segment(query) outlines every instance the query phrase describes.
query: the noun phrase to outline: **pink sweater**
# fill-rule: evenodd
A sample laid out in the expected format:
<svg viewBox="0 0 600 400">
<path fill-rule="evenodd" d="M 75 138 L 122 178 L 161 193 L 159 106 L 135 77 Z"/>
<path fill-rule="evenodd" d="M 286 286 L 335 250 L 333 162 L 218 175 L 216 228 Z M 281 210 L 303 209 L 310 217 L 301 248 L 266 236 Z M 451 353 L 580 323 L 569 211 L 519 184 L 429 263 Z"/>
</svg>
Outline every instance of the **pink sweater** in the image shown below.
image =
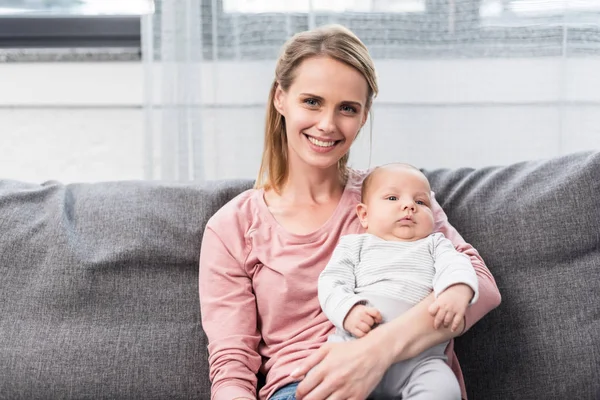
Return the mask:
<svg viewBox="0 0 600 400">
<path fill-rule="evenodd" d="M 213 400 L 230 400 L 237 397 L 256 398 L 257 372 L 261 371 L 266 377 L 266 385 L 259 391 L 258 399 L 265 400 L 277 389 L 293 381 L 288 376 L 304 358 L 320 347 L 335 329 L 320 308 L 317 292 L 317 281 L 341 235 L 364 232 L 354 211 L 360 197 L 360 185 L 365 173 L 355 171 L 351 175 L 340 202 L 330 219 L 318 230 L 306 235 L 299 235 L 288 232 L 273 217 L 265 203 L 262 190 L 249 190 L 242 193 L 223 207 L 209 220 L 203 237 L 200 261 L 199 289 L 203 327 L 209 340 L 208 348 Z M 437 231 L 445 234 L 459 250 L 470 257 L 478 277 L 480 294 L 477 303 L 470 307 L 466 316 L 466 330 L 500 303 L 500 296 L 493 277 L 476 250 L 468 244 L 448 222 L 444 212 L 434 199 L 433 205 Z M 451 341 L 447 349 L 449 363 L 460 382 L 463 398 L 466 398 L 463 377 Z"/>
</svg>

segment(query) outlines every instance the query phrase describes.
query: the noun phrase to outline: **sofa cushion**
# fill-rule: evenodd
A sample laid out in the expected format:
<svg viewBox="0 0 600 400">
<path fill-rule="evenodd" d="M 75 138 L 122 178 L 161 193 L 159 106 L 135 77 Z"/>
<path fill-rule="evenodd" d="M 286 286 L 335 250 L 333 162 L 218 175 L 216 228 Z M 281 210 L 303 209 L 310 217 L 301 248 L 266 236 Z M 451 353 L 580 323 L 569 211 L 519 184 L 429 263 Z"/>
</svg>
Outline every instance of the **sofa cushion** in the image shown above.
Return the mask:
<svg viewBox="0 0 600 400">
<path fill-rule="evenodd" d="M 450 222 L 481 254 L 496 280 L 502 296 L 502 304 L 456 341 L 456 351 L 464 373 L 470 398 L 501 399 L 513 398 L 526 399 L 594 399 L 600 392 L 600 153 L 585 152 L 547 160 L 531 161 L 508 166 L 477 169 L 442 170 L 427 172 L 438 200 L 447 213 Z"/>
<path fill-rule="evenodd" d="M 207 370 L 206 340 L 199 323 L 198 282 L 198 262 L 202 231 L 207 220 L 219 206 L 250 185 L 245 181 L 207 184 L 201 187 L 140 182 L 126 182 L 64 185 L 54 182 L 39 185 L 0 180 L 0 388 L 1 398 L 46 399 L 52 398 L 77 399 L 91 398 L 124 399 L 209 398 L 210 392 Z"/>
</svg>

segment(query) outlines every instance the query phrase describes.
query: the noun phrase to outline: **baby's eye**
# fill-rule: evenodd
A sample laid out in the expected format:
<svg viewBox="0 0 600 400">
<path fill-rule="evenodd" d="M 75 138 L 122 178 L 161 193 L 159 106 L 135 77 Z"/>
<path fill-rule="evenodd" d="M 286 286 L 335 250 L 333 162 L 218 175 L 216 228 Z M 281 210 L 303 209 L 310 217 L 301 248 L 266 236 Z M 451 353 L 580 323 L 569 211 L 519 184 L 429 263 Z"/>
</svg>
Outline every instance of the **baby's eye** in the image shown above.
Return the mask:
<svg viewBox="0 0 600 400">
<path fill-rule="evenodd" d="M 425 205 L 425 202 L 421 200 L 418 200 L 414 202 L 418 205 Z"/>
<path fill-rule="evenodd" d="M 399 199 L 395 196 L 389 196 L 388 195 L 387 200 L 393 201 L 397 201 Z"/>
</svg>

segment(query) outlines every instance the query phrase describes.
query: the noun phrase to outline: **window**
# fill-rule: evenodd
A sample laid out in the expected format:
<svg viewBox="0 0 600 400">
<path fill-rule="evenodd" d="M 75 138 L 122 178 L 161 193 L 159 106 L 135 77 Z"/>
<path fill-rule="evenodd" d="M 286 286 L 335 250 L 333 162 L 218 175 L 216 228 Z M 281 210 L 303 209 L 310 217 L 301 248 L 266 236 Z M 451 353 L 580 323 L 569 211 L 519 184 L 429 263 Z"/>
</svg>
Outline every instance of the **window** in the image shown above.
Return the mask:
<svg viewBox="0 0 600 400">
<path fill-rule="evenodd" d="M 207 60 L 255 59 L 276 58 L 282 43 L 296 32 L 327 23 L 341 23 L 353 30 L 368 45 L 375 58 L 538 56 L 560 56 L 567 40 L 570 54 L 600 54 L 600 0 L 292 0 L 190 0 L 185 4 L 199 4 L 201 19 L 202 53 Z M 163 3 L 171 8 L 176 0 L 37 0 L 0 0 L 0 47 L 126 47 L 140 49 L 140 15 L 154 10 L 155 49 L 160 49 Z"/>
<path fill-rule="evenodd" d="M 367 45 L 375 58 L 505 57 L 562 56 L 567 40 L 569 54 L 587 54 L 600 55 L 600 0 L 300 0 L 290 1 L 268 0 L 222 0 L 222 11 L 205 23 L 217 24 L 217 51 L 211 51 L 212 35 L 205 36 L 205 58 L 218 57 L 222 59 L 276 57 L 281 43 L 295 32 L 326 23 L 341 23 L 353 30 Z"/>
<path fill-rule="evenodd" d="M 149 0 L 110 1 L 104 0 L 2 0 L 0 7 L 0 47 L 7 48 L 98 47 L 140 47 L 140 15 L 153 12 L 153 2 Z"/>
<path fill-rule="evenodd" d="M 600 25 L 600 0 L 578 0 L 574 1 L 566 0 L 485 0 L 481 2 L 480 11 L 480 15 L 483 25 L 490 25 L 521 26 L 555 22 L 572 26 L 581 25 Z"/>
<path fill-rule="evenodd" d="M 425 12 L 426 0 L 310 0 L 290 1 L 286 2 L 282 1 L 258 0 L 223 0 L 223 7 L 225 12 L 252 13 L 282 12 L 295 13 L 305 13 L 310 11 L 325 12 L 362 12 L 364 13 L 375 12 L 408 13 L 413 12 Z"/>
</svg>

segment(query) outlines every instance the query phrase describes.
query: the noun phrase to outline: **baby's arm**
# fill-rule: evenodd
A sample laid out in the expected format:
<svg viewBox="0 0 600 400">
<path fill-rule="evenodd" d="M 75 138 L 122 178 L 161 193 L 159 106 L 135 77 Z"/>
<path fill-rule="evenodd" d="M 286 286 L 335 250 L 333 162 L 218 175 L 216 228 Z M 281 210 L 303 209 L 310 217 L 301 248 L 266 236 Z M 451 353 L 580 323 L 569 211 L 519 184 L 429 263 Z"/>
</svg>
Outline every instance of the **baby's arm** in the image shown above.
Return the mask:
<svg viewBox="0 0 600 400">
<path fill-rule="evenodd" d="M 452 243 L 441 234 L 437 232 L 433 237 L 433 253 L 435 261 L 434 265 L 436 270 L 433 282 L 433 286 L 436 298 L 435 302 L 430 306 L 430 310 L 435 316 L 434 324 L 436 328 L 442 325 L 447 326 L 452 324 L 451 330 L 455 331 L 463 319 L 469 305 L 476 303 L 478 296 L 478 283 L 475 271 L 468 257 L 455 249 Z"/>
<path fill-rule="evenodd" d="M 324 312 L 332 323 L 340 330 L 345 330 L 351 333 L 356 326 L 345 328 L 345 320 L 352 321 L 358 323 L 363 319 L 358 314 L 362 316 L 363 312 L 358 311 L 365 308 L 366 299 L 355 293 L 355 278 L 354 271 L 359 259 L 362 242 L 362 237 L 359 235 L 347 235 L 342 237 L 334 250 L 330 260 L 320 275 L 318 281 L 318 296 L 320 304 Z M 351 319 L 349 314 L 351 310 L 355 314 Z"/>
</svg>

